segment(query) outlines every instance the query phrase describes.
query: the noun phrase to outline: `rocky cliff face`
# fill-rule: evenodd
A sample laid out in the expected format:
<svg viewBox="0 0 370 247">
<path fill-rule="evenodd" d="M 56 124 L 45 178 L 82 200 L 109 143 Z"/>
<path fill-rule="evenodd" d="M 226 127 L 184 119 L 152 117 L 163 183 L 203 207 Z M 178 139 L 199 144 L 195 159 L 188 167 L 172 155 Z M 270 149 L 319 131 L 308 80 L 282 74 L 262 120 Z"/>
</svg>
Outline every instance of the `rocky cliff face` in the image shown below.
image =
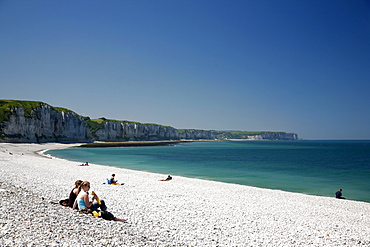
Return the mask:
<svg viewBox="0 0 370 247">
<path fill-rule="evenodd" d="M 32 116 L 25 116 L 25 109 L 22 107 L 18 107 L 11 109 L 12 113 L 7 121 L 1 123 L 2 141 L 6 142 L 83 142 L 90 141 L 90 136 L 89 131 L 82 117 L 72 112 L 68 111 L 66 112 L 57 110 L 45 104 L 40 104 L 42 105 L 32 110 Z"/>
<path fill-rule="evenodd" d="M 192 139 L 214 139 L 214 137 L 209 131 L 197 130 L 185 130 L 181 135 L 176 128 L 152 124 L 143 124 L 124 121 L 104 120 L 95 131 L 91 131 L 86 122 L 90 118 L 85 118 L 69 110 L 61 110 L 40 102 L 36 107 L 11 107 L 6 109 L 8 117 L 0 123 L 0 142 L 24 142 L 28 143 L 41 142 L 80 142 L 103 141 L 111 142 L 122 141 L 146 141 L 169 140 Z"/>
<path fill-rule="evenodd" d="M 179 140 L 179 135 L 177 129 L 170 127 L 166 127 L 158 125 L 152 124 L 142 124 L 126 122 L 106 121 L 103 126 L 103 128 L 97 130 L 93 134 L 97 140 L 102 141 L 145 141 L 168 140 Z"/>
<path fill-rule="evenodd" d="M 197 130 L 187 129 L 188 130 L 184 130 L 180 135 L 179 133 L 179 138 L 182 139 L 203 140 L 212 140 L 217 139 L 214 134 L 210 131 L 201 130 Z"/>
<path fill-rule="evenodd" d="M 159 140 L 177 140 L 179 139 L 178 130 L 174 128 L 170 127 L 167 127 L 153 124 L 151 124 L 124 123 L 126 124 L 123 124 L 124 128 L 124 135 L 126 139 L 131 140 L 148 140 L 152 141 Z"/>
<path fill-rule="evenodd" d="M 211 132 L 202 130 L 185 130 L 180 134 L 178 130 L 172 127 L 168 127 L 154 124 L 142 124 L 129 122 L 109 121 L 110 120 L 103 122 L 103 127 L 92 133 L 94 139 L 101 141 L 147 141 L 170 140 L 175 140 L 186 139 L 190 140 L 209 139 L 215 139 L 215 136 Z"/>
<path fill-rule="evenodd" d="M 252 135 L 245 135 L 244 132 L 238 132 L 229 137 L 230 133 L 204 130 L 194 130 L 190 129 L 178 130 L 172 127 L 163 126 L 155 124 L 144 124 L 125 121 L 108 120 L 104 119 L 92 120 L 87 117 L 83 117 L 69 110 L 61 108 L 56 108 L 42 102 L 22 101 L 0 100 L 0 142 L 80 142 L 103 141 L 111 142 L 122 141 L 147 141 L 170 140 L 202 140 L 227 139 L 274 140 L 298 140 L 297 134 L 291 134 L 283 132 L 262 132 Z"/>
<path fill-rule="evenodd" d="M 248 139 L 251 140 L 298 140 L 298 135 L 293 133 L 275 132 L 265 132 L 267 133 L 262 133 L 258 135 L 254 135 L 248 136 Z"/>
</svg>

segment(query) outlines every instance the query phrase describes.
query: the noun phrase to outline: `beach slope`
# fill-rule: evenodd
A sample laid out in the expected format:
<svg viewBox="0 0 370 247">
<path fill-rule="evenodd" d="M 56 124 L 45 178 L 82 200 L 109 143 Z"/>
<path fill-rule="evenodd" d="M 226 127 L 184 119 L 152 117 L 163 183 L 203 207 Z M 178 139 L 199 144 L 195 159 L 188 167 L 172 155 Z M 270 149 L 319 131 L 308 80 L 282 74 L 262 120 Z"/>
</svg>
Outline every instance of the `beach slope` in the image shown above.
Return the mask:
<svg viewBox="0 0 370 247">
<path fill-rule="evenodd" d="M 369 203 L 314 196 L 253 187 L 174 176 L 173 181 L 161 182 L 168 174 L 157 174 L 91 164 L 87 166 L 80 166 L 81 163 L 41 156 L 35 152 L 47 149 L 65 148 L 73 144 L 16 144 L 0 143 L 0 204 L 1 208 L 0 223 L 0 246 L 172 246 L 370 246 L 370 207 Z M 128 223 L 112 222 L 79 213 L 54 203 L 67 197 L 77 179 L 88 180 L 100 198 L 105 200 L 109 211 L 119 218 L 129 218 Z M 103 184 L 112 173 L 116 173 L 116 179 L 126 184 L 117 186 Z"/>
</svg>

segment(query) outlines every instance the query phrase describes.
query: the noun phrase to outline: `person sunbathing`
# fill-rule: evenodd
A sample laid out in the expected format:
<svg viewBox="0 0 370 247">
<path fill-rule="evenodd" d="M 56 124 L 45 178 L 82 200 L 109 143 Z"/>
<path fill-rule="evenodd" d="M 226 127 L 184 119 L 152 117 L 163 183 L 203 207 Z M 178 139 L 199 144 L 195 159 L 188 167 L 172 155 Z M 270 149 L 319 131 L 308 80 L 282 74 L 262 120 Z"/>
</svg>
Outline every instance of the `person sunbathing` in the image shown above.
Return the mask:
<svg viewBox="0 0 370 247">
<path fill-rule="evenodd" d="M 162 179 L 159 181 L 168 181 L 172 180 L 172 178 L 169 174 L 168 177 L 166 179 Z"/>
</svg>

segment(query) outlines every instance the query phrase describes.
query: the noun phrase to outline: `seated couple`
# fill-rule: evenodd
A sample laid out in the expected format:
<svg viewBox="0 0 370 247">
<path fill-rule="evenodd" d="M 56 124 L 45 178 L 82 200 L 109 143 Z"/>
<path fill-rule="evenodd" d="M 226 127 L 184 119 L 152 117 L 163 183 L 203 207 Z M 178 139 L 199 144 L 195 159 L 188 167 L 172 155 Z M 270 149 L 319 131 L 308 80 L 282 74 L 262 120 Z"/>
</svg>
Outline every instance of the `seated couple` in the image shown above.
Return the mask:
<svg viewBox="0 0 370 247">
<path fill-rule="evenodd" d="M 85 210 L 87 209 L 91 211 L 91 212 L 95 211 L 99 211 L 99 208 L 102 212 L 102 217 L 109 215 L 106 219 L 118 221 L 125 222 L 128 220 L 126 219 L 122 219 L 115 217 L 110 213 L 106 212 L 107 208 L 103 199 L 98 201 L 98 197 L 95 194 L 90 202 L 89 197 L 90 184 L 88 181 L 84 181 L 78 180 L 75 182 L 75 188 L 71 191 L 69 199 L 69 206 L 73 208 L 74 209 Z"/>
</svg>

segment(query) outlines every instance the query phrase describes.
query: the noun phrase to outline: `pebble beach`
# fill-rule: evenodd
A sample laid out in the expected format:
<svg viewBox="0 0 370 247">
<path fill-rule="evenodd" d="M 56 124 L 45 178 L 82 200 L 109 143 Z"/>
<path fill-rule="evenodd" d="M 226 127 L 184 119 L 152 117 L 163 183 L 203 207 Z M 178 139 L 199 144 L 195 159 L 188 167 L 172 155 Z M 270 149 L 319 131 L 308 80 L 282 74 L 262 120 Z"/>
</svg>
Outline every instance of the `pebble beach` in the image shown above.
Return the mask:
<svg viewBox="0 0 370 247">
<path fill-rule="evenodd" d="M 164 182 L 158 180 L 166 178 L 168 174 L 158 174 L 131 170 L 94 164 L 83 166 L 79 163 L 42 155 L 43 150 L 65 148 L 76 145 L 51 143 L 45 144 L 20 144 L 0 143 L 0 246 L 370 246 L 370 203 L 337 199 L 333 197 L 322 197 L 204 180 L 173 176 L 173 180 Z M 126 223 L 110 221 L 79 213 L 71 209 L 58 204 L 59 200 L 67 198 L 77 179 L 90 181 L 91 191 L 95 191 L 99 197 L 105 201 L 109 211 L 117 217 L 129 219 Z M 122 185 L 111 185 L 103 184 L 113 173 Z"/>
</svg>

